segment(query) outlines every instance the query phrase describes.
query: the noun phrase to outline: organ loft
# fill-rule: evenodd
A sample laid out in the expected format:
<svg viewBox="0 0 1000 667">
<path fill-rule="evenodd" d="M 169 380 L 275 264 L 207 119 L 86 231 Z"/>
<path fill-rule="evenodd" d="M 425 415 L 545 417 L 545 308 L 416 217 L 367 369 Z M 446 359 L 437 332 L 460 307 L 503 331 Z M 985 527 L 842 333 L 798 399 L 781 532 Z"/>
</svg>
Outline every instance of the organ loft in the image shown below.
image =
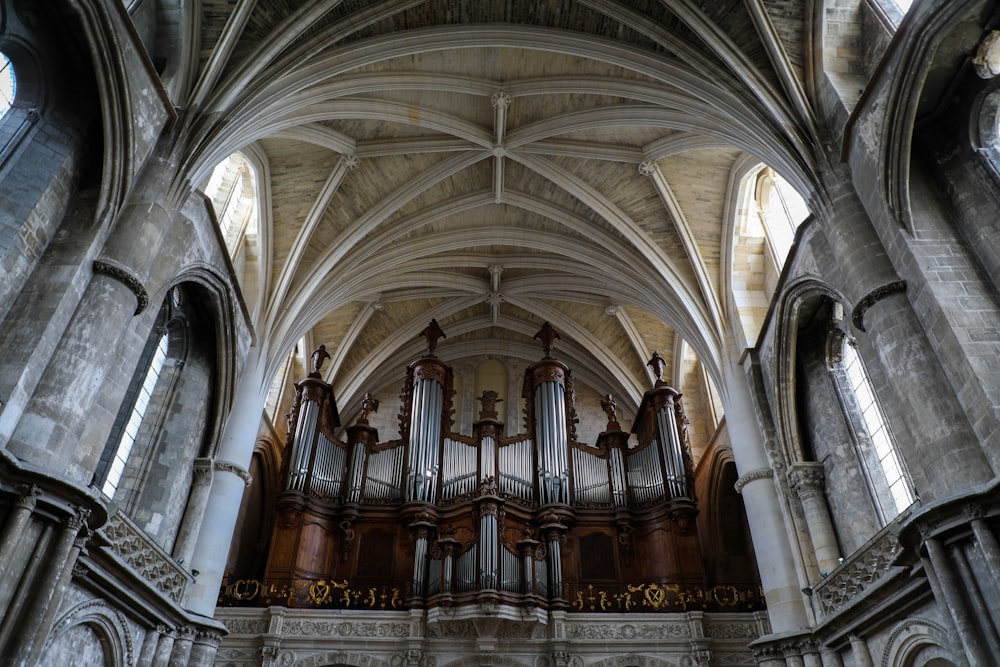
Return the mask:
<svg viewBox="0 0 1000 667">
<path fill-rule="evenodd" d="M 429 625 L 487 617 L 517 624 L 547 624 L 548 612 L 753 611 L 764 607 L 755 568 L 719 568 L 723 553 L 708 553 L 699 540 L 698 506 L 682 396 L 663 379 L 665 361 L 655 352 L 650 362 L 656 382 L 643 396 L 630 434 L 621 429 L 613 396 L 606 395 L 600 406 L 607 419 L 606 429 L 591 443 L 577 441 L 577 409 L 576 403 L 572 370 L 554 356 L 553 343 L 559 336 L 547 322 L 535 336 L 541 343 L 541 358 L 524 371 L 522 393 L 526 431 L 507 435 L 497 413 L 498 392 L 485 389 L 471 434 L 454 430 L 453 370 L 435 351 L 443 332 L 434 321 L 423 331 L 428 351 L 408 366 L 402 388 L 398 439 L 383 439 L 369 421 L 379 402 L 367 393 L 359 418 L 339 435 L 340 421 L 332 387 L 320 378 L 326 350 L 321 346 L 313 355 L 313 371 L 297 385 L 283 461 L 284 487 L 274 499 L 276 511 L 265 569 L 258 577 L 235 572 L 224 585 L 219 603 L 230 606 L 280 605 L 321 608 L 422 609 Z"/>
</svg>

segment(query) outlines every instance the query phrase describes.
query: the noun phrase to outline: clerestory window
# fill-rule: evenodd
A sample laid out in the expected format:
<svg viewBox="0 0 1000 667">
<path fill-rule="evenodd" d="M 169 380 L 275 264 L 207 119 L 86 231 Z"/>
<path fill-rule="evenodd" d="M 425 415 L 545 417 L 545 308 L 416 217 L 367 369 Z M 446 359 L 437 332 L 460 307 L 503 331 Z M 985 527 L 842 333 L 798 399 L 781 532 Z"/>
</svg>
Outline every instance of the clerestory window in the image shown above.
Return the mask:
<svg viewBox="0 0 1000 667">
<path fill-rule="evenodd" d="M 870 490 L 883 523 L 888 523 L 914 502 L 913 488 L 882 408 L 874 389 L 863 360 L 857 350 L 855 340 L 845 337 L 842 344 L 841 361 L 834 368 L 840 390 L 856 439 L 857 453 Z"/>
<path fill-rule="evenodd" d="M 141 383 L 138 387 L 127 423 L 122 431 L 102 485 L 102 494 L 114 499 L 141 427 L 151 403 L 154 389 L 160 376 L 167 356 L 168 338 L 166 331 L 161 331 Z"/>
<path fill-rule="evenodd" d="M 11 109 L 16 95 L 16 79 L 13 66 L 9 58 L 0 51 L 0 119 Z"/>
</svg>

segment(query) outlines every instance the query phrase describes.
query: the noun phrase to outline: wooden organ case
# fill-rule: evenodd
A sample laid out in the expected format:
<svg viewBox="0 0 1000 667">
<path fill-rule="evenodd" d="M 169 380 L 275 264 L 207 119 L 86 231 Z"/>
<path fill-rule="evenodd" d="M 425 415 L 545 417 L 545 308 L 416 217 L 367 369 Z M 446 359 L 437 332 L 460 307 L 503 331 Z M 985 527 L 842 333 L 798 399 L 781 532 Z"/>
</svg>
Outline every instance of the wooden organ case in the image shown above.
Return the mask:
<svg viewBox="0 0 1000 667">
<path fill-rule="evenodd" d="M 694 520 L 697 510 L 681 395 L 662 381 L 662 361 L 654 354 L 655 386 L 644 395 L 635 420 L 636 443 L 629 447 L 629 434 L 621 431 L 610 395 L 604 402 L 609 424 L 594 446 L 576 442 L 573 378 L 570 369 L 550 355 L 555 333 L 547 323 L 538 334 L 545 356 L 525 371 L 526 433 L 506 436 L 496 414 L 497 393 L 486 391 L 471 436 L 452 432 L 452 369 L 433 353 L 441 331 L 433 321 L 424 332 L 429 352 L 407 368 L 400 418 L 401 439 L 382 442 L 367 418 L 378 402 L 366 396 L 360 420 L 346 428 L 346 442 L 335 437 L 337 414 L 331 387 L 319 378 L 319 367 L 298 385 L 285 454 L 285 490 L 280 493 L 264 581 L 321 581 L 320 594 L 333 586 L 348 590 L 392 591 L 389 607 L 427 608 L 430 618 L 438 609 L 488 608 L 536 614 L 553 609 L 580 609 L 585 590 L 622 591 L 630 583 L 706 586 L 705 571 Z M 315 586 L 299 588 L 315 602 L 318 594 Z M 290 593 L 287 604 L 298 603 Z"/>
</svg>

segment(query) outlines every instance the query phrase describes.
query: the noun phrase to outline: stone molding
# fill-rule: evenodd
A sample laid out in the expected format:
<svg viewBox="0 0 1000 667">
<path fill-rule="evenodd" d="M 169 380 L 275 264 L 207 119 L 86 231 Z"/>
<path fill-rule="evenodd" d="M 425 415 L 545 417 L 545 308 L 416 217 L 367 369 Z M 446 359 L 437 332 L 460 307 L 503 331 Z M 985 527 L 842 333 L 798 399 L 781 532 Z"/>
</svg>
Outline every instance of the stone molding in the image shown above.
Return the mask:
<svg viewBox="0 0 1000 667">
<path fill-rule="evenodd" d="M 750 649 L 734 649 L 735 643 L 744 646 L 767 630 L 760 625 L 759 614 L 737 613 L 601 614 L 543 614 L 539 624 L 501 616 L 445 619 L 443 623 L 429 620 L 424 611 L 412 610 L 406 614 L 387 612 L 360 613 L 331 610 L 304 610 L 273 607 L 255 610 L 220 608 L 216 619 L 226 624 L 229 634 L 223 639 L 216 657 L 242 665 L 260 664 L 260 646 L 281 647 L 272 659 L 283 665 L 317 666 L 338 663 L 374 666 L 405 667 L 410 664 L 433 667 L 435 657 L 440 664 L 459 665 L 487 664 L 478 661 L 486 657 L 494 667 L 526 665 L 551 667 L 563 661 L 568 665 L 637 665 L 700 664 L 699 658 L 726 656 L 726 664 L 751 664 Z M 606 657 L 608 641 L 630 647 L 630 656 Z M 520 647 L 508 656 L 490 649 L 498 640 Z M 471 657 L 467 651 L 471 641 L 487 652 Z M 368 657 L 359 663 L 341 659 L 362 652 Z M 796 635 L 793 645 L 797 649 L 802 638 Z M 631 661 L 644 653 L 639 662 Z"/>
<path fill-rule="evenodd" d="M 863 297 L 856 305 L 852 312 L 852 322 L 855 328 L 863 332 L 867 331 L 863 322 L 865 312 L 873 305 L 877 302 L 892 294 L 905 292 L 907 285 L 905 280 L 891 282 L 876 288 Z"/>
<path fill-rule="evenodd" d="M 135 664 L 135 647 L 128 619 L 121 611 L 110 606 L 104 600 L 90 599 L 69 610 L 57 621 L 49 634 L 45 644 L 46 649 L 51 648 L 52 644 L 68 631 L 79 626 L 87 626 L 99 628 L 99 633 L 112 650 L 120 659 L 120 664 L 129 665 Z"/>
<path fill-rule="evenodd" d="M 734 485 L 736 492 L 741 494 L 743 489 L 749 484 L 755 481 L 772 478 L 775 474 L 771 468 L 760 468 L 748 472 L 738 478 Z"/>
<path fill-rule="evenodd" d="M 133 315 L 138 315 L 145 310 L 149 302 L 149 296 L 141 281 L 129 270 L 116 262 L 106 259 L 94 259 L 93 264 L 93 271 L 95 275 L 106 275 L 124 284 L 136 296 L 137 305 Z"/>
<path fill-rule="evenodd" d="M 233 463 L 226 461 L 220 461 L 216 460 L 213 464 L 214 470 L 231 473 L 241 478 L 247 487 L 248 487 L 252 484 L 253 478 L 246 469 Z"/>
</svg>

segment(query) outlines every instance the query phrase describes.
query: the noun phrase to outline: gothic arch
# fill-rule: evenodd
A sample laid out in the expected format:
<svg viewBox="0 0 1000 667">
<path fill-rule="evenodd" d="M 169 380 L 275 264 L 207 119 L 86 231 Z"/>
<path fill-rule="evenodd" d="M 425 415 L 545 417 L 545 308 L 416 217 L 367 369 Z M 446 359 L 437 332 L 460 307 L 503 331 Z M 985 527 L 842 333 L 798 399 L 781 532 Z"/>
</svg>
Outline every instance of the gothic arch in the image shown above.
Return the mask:
<svg viewBox="0 0 1000 667">
<path fill-rule="evenodd" d="M 796 361 L 801 309 L 806 305 L 827 301 L 834 304 L 843 303 L 843 297 L 814 277 L 806 277 L 791 284 L 780 297 L 777 310 L 777 351 L 773 370 L 774 376 L 786 378 L 785 382 L 780 384 L 776 398 L 778 419 L 777 430 L 786 463 L 809 460 L 802 441 L 796 395 Z"/>
<path fill-rule="evenodd" d="M 741 496 L 735 489 L 738 474 L 732 450 L 729 446 L 716 446 L 703 457 L 699 467 L 708 466 L 698 493 L 705 518 L 699 523 L 703 546 L 707 555 L 706 566 L 710 577 L 715 576 L 719 581 L 729 576 L 728 581 L 747 583 L 758 578 L 756 560 L 746 520 L 746 512 Z"/>
<path fill-rule="evenodd" d="M 950 647 L 949 634 L 943 627 L 933 621 L 923 618 L 913 618 L 898 624 L 891 633 L 881 658 L 880 667 L 946 667 L 960 664 L 959 660 Z"/>
<path fill-rule="evenodd" d="M 55 624 L 46 642 L 43 654 L 56 654 L 60 640 L 70 632 L 78 628 L 85 627 L 96 634 L 102 646 L 107 664 L 117 667 L 128 667 L 134 664 L 134 655 L 133 640 L 125 617 L 121 612 L 110 607 L 103 600 L 91 600 L 80 604 L 66 612 Z"/>
<path fill-rule="evenodd" d="M 970 17 L 970 5 L 966 3 L 943 3 L 917 2 L 907 20 L 907 29 L 929 36 L 923 39 L 902 41 L 897 53 L 889 54 L 895 65 L 889 69 L 895 74 L 887 77 L 887 91 L 883 117 L 876 122 L 883 132 L 879 177 L 890 219 L 895 218 L 906 230 L 915 231 L 910 200 L 910 169 L 913 137 L 918 107 L 922 103 L 929 74 L 936 65 L 942 45 L 962 39 L 957 27 Z M 945 48 L 940 59 L 953 58 L 953 52 Z M 848 125 L 847 132 L 854 128 Z"/>
<path fill-rule="evenodd" d="M 215 268 L 203 263 L 191 264 L 179 272 L 157 290 L 157 295 L 164 299 L 174 287 L 187 284 L 195 288 L 202 299 L 203 325 L 210 328 L 213 340 L 214 370 L 215 379 L 210 406 L 211 413 L 204 439 L 205 444 L 219 441 L 234 394 L 238 374 L 237 361 L 241 351 L 231 348 L 229 341 L 240 340 L 238 328 L 249 320 L 244 305 L 235 295 L 233 287 L 219 274 Z M 198 456 L 212 456 L 212 452 L 202 448 Z"/>
<path fill-rule="evenodd" d="M 282 445 L 270 434 L 258 437 L 248 468 L 253 482 L 245 489 L 239 512 L 239 516 L 229 552 L 226 569 L 235 578 L 262 578 L 272 536 L 270 530 L 273 523 L 275 510 L 274 501 L 282 489 L 280 474 Z"/>
</svg>

